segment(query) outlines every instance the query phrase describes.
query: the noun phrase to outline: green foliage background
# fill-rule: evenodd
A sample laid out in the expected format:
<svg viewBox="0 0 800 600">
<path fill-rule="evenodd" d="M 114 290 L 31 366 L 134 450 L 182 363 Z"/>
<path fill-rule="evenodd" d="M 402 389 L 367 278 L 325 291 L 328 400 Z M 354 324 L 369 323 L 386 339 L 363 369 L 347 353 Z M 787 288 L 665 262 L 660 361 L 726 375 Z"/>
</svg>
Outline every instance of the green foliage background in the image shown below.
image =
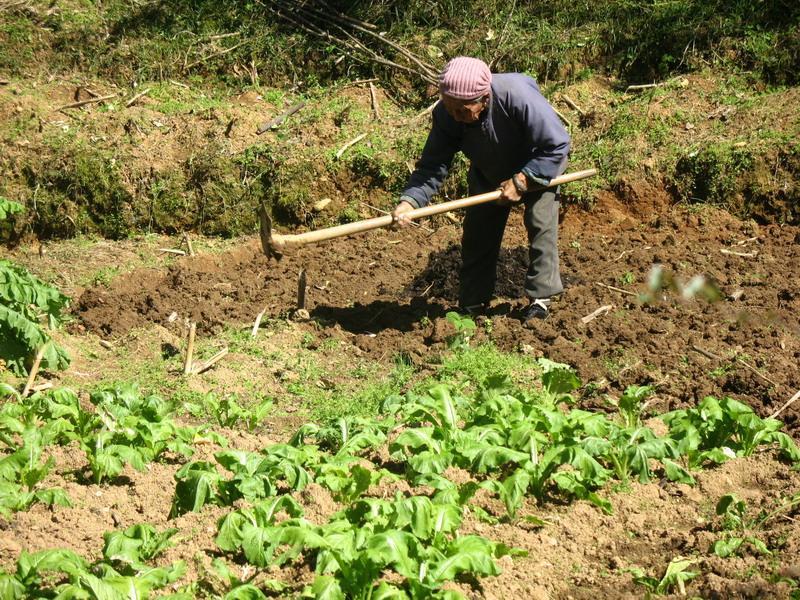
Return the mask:
<svg viewBox="0 0 800 600">
<path fill-rule="evenodd" d="M 0 74 L 23 81 L 74 77 L 128 90 L 147 85 L 161 113 L 194 118 L 224 108 L 231 95 L 250 88 L 267 96 L 276 107 L 291 99 L 305 99 L 320 109 L 306 109 L 297 119 L 302 128 L 313 126 L 316 118 L 333 116 L 344 136 L 360 134 L 367 117 L 333 99 L 332 85 L 374 76 L 399 108 L 415 113 L 431 102 L 432 89 L 422 78 L 353 55 L 350 49 L 312 35 L 278 15 L 293 0 L 250 0 L 220 3 L 209 0 L 142 2 L 131 0 L 45 2 L 36 0 L 4 11 L 0 17 Z M 452 56 L 467 54 L 483 57 L 495 70 L 531 73 L 551 95 L 566 86 L 599 75 L 610 78 L 621 92 L 627 84 L 655 81 L 707 69 L 735 82 L 732 87 L 758 93 L 800 83 L 800 4 L 786 0 L 714 0 L 553 2 L 329 0 L 313 6 L 374 24 L 383 37 L 411 50 L 436 71 Z M 42 237 L 69 237 L 84 232 L 119 239 L 143 231 L 179 232 L 190 229 L 213 235 L 251 233 L 256 226 L 253 208 L 262 200 L 273 206 L 277 222 L 315 226 L 332 224 L 310 210 L 317 192 L 303 183 L 332 175 L 348 200 L 328 219 L 332 222 L 359 219 L 359 201 L 388 204 L 404 184 L 407 164 L 414 162 L 424 139 L 425 126 L 398 127 L 395 114 L 391 124 L 375 125 L 368 146 L 356 146 L 339 162 L 314 145 L 301 148 L 279 137 L 234 156 L 213 139 L 192 149 L 190 157 L 162 172 L 138 172 L 126 167 L 124 144 L 91 143 L 64 135 L 45 139 L 43 148 L 15 162 L 0 161 L 0 192 L 30 200 L 36 190 L 37 207 L 0 234 L 15 240 L 25 228 Z M 731 198 L 757 216 L 793 223 L 799 216 L 791 207 L 797 191 L 765 187 L 758 165 L 777 161 L 789 174 L 798 172 L 795 136 L 788 130 L 775 158 L 760 148 L 733 149 L 727 144 L 705 149 L 695 156 L 671 158 L 657 168 L 676 199 L 731 205 Z M 621 105 L 612 130 L 596 132 L 597 143 L 576 145 L 572 165 L 600 167 L 601 179 L 569 187 L 574 200 L 590 206 L 596 187 L 612 187 L 644 159 L 630 148 L 631 137 L 644 134 L 654 149 L 669 142 L 671 129 L 684 125 L 677 118 L 651 132 L 646 118 Z M 406 64 L 399 51 L 356 29 L 353 37 L 388 59 Z M 19 115 L 0 128 L 3 141 L 14 142 L 29 125 Z M 465 193 L 463 161 L 456 164 L 446 192 L 452 197 Z M 189 84 L 194 94 L 165 89 L 172 80 Z M 341 35 L 332 19 L 329 32 Z"/>
</svg>

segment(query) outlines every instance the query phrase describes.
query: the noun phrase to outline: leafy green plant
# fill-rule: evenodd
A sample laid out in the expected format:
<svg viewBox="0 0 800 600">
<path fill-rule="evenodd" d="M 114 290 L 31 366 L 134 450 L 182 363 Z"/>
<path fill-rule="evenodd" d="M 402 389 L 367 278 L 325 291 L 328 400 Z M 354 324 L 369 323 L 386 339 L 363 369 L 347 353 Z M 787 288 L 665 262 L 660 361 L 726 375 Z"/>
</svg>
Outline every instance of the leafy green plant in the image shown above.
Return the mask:
<svg viewBox="0 0 800 600">
<path fill-rule="evenodd" d="M 231 474 L 229 479 L 222 476 L 215 464 L 208 461 L 187 462 L 175 475 L 176 486 L 171 515 L 176 516 L 191 511 L 199 511 L 205 504 L 230 505 L 240 498 L 255 501 L 277 495 L 279 484 L 297 491 L 304 489 L 312 480 L 313 474 L 307 471 L 319 465 L 319 453 L 314 446 L 299 448 L 283 444 L 277 444 L 269 447 L 260 453 L 233 450 L 219 452 L 214 455 L 217 463 Z"/>
<path fill-rule="evenodd" d="M 24 212 L 24 206 L 21 204 L 10 200 L 0 195 L 0 220 L 4 220 L 8 218 L 9 215 L 18 214 Z"/>
<path fill-rule="evenodd" d="M 170 545 L 170 539 L 177 533 L 178 529 L 172 528 L 159 532 L 151 525 L 145 523 L 134 525 L 122 531 L 106 532 L 104 538 L 103 556 L 110 563 L 122 564 L 123 568 L 138 571 L 143 571 L 147 569 L 146 563 L 159 555 Z"/>
<path fill-rule="evenodd" d="M 476 329 L 476 324 L 470 317 L 460 314 L 454 311 L 446 312 L 446 318 L 455 329 L 455 333 L 451 335 L 447 338 L 448 347 L 453 350 L 463 350 L 469 346 L 469 342 Z"/>
<path fill-rule="evenodd" d="M 637 427 L 641 425 L 641 416 L 646 406 L 646 398 L 653 393 L 653 386 L 628 386 L 616 404 L 618 410 L 624 426 L 628 428 Z"/>
<path fill-rule="evenodd" d="M 134 569 L 127 574 L 120 573 L 104 560 L 90 565 L 84 558 L 69 550 L 56 549 L 32 553 L 22 552 L 17 562 L 15 574 L 0 572 L 0 597 L 9 600 L 21 600 L 29 598 L 90 598 L 108 600 L 127 600 L 131 598 L 147 598 L 152 591 L 162 589 L 181 578 L 186 571 L 184 563 L 179 561 L 168 567 L 149 567 L 143 564 L 141 569 Z"/>
<path fill-rule="evenodd" d="M 242 553 L 248 562 L 261 567 L 291 563 L 302 555 L 313 556 L 317 577 L 306 594 L 317 598 L 368 598 L 397 596 L 405 592 L 412 598 L 433 598 L 442 585 L 464 572 L 476 576 L 496 575 L 500 571 L 493 560 L 514 551 L 478 536 L 453 537 L 461 522 L 461 507 L 453 504 L 438 504 L 423 496 L 398 497 L 392 501 L 373 498 L 360 500 L 334 515 L 326 525 L 316 526 L 302 518 L 302 511 L 294 501 L 285 497 L 232 513 L 219 522 L 217 543 L 224 552 Z M 393 571 L 403 582 L 381 580 L 384 571 Z M 282 521 L 276 520 L 279 510 L 290 517 Z"/>
<path fill-rule="evenodd" d="M 201 432 L 201 428 L 177 426 L 172 419 L 175 411 L 174 405 L 158 396 L 141 394 L 135 385 L 119 385 L 95 392 L 90 397 L 94 410 L 84 409 L 74 391 L 64 388 L 34 395 L 23 404 L 5 405 L 0 411 L 0 441 L 13 442 L 9 434 L 19 433 L 29 426 L 37 426 L 42 433 L 42 443 L 67 443 L 75 440 L 86 455 L 93 481 L 97 483 L 117 477 L 127 463 L 142 471 L 148 463 L 159 459 L 168 452 L 188 457 L 193 453 L 192 442 Z"/>
<path fill-rule="evenodd" d="M 186 408 L 193 416 L 198 417 L 206 415 L 212 416 L 220 427 L 233 427 L 240 423 L 244 424 L 248 431 L 254 431 L 268 415 L 273 406 L 273 401 L 269 398 L 264 398 L 248 408 L 241 406 L 233 395 L 226 395 L 219 399 L 216 394 L 210 393 L 205 395 L 200 403 L 187 403 Z"/>
<path fill-rule="evenodd" d="M 41 460 L 45 443 L 45 434 L 40 430 L 30 427 L 21 432 L 22 446 L 11 454 L 0 459 L 0 515 L 7 517 L 10 513 L 28 509 L 34 502 L 49 505 L 71 506 L 70 500 L 63 490 L 56 488 L 40 488 L 39 486 L 54 466 L 54 460 L 51 456 L 45 461 Z"/>
<path fill-rule="evenodd" d="M 713 397 L 705 397 L 696 408 L 674 411 L 666 414 L 661 417 L 670 428 L 669 436 L 677 442 L 679 453 L 687 457 L 689 466 L 693 468 L 699 467 L 708 462 L 715 463 L 722 463 L 735 456 L 750 456 L 758 446 L 777 446 L 783 457 L 793 462 L 800 461 L 800 452 L 792 438 L 780 431 L 782 423 L 775 419 L 762 419 L 749 407 L 733 399 L 727 397 L 719 400 Z"/>
<path fill-rule="evenodd" d="M 771 554 L 765 542 L 756 535 L 759 524 L 758 519 L 748 519 L 747 514 L 747 507 L 744 501 L 732 494 L 726 494 L 719 499 L 716 508 L 716 515 L 720 517 L 723 536 L 714 543 L 713 548 L 714 553 L 723 558 L 739 553 L 745 545 L 750 545 L 758 552 L 764 554 Z"/>
<path fill-rule="evenodd" d="M 121 385 L 96 392 L 89 397 L 95 408 L 89 431 L 76 436 L 79 445 L 85 451 L 95 483 L 118 477 L 126 463 L 141 471 L 145 469 L 147 463 L 157 460 L 168 450 L 188 457 L 193 453 L 191 443 L 198 432 L 196 428 L 178 427 L 170 418 L 175 411 L 175 407 L 157 395 L 142 395 L 135 385 Z"/>
<path fill-rule="evenodd" d="M 681 557 L 676 557 L 669 563 L 664 574 L 660 579 L 646 574 L 642 569 L 636 568 L 628 569 L 634 576 L 634 581 L 646 588 L 649 594 L 663 595 L 669 593 L 676 587 L 681 595 L 686 595 L 685 584 L 699 575 L 698 572 L 688 570 L 690 566 L 696 562 L 695 560 Z"/>
<path fill-rule="evenodd" d="M 0 260 L 0 356 L 12 371 L 19 375 L 27 374 L 27 361 L 32 359 L 37 353 L 42 351 L 41 366 L 48 369 L 64 369 L 69 363 L 69 358 L 63 348 L 54 343 L 41 324 L 42 319 L 47 318 L 49 330 L 56 328 L 62 320 L 62 313 L 70 300 L 55 288 L 46 284 L 31 274 L 26 269 L 7 260 Z M 9 215 L 23 212 L 25 207 L 0 195 L 0 221 L 5 220 Z"/>
<path fill-rule="evenodd" d="M 27 361 L 32 359 L 36 353 L 43 350 L 41 366 L 48 369 L 64 369 L 69 363 L 69 359 L 65 351 L 53 341 L 41 323 L 43 318 L 47 318 L 49 330 L 55 328 L 62 322 L 62 313 L 70 300 L 55 288 L 46 284 L 31 274 L 25 269 L 6 260 L 0 260 L 0 356 L 12 371 L 19 375 L 27 374 Z"/>
<path fill-rule="evenodd" d="M 717 528 L 723 535 L 713 544 L 713 551 L 719 556 L 724 558 L 734 554 L 742 554 L 745 547 L 749 546 L 761 554 L 772 554 L 767 545 L 759 536 L 765 529 L 767 523 L 783 513 L 800 505 L 800 494 L 796 494 L 788 498 L 782 500 L 779 506 L 768 512 L 761 510 L 757 516 L 750 516 L 745 502 L 733 494 L 726 494 L 719 499 L 716 508 L 716 514 L 719 518 L 719 524 Z"/>
<path fill-rule="evenodd" d="M 262 592 L 260 588 L 250 582 L 258 575 L 258 571 L 254 571 L 253 575 L 243 580 L 236 574 L 235 570 L 228 566 L 223 559 L 217 558 L 212 561 L 213 573 L 221 582 L 226 594 L 222 596 L 223 600 L 266 600 L 267 596 Z M 271 579 L 266 581 L 262 581 L 260 585 L 267 588 L 271 592 L 280 594 L 288 587 L 277 580 Z"/>
</svg>

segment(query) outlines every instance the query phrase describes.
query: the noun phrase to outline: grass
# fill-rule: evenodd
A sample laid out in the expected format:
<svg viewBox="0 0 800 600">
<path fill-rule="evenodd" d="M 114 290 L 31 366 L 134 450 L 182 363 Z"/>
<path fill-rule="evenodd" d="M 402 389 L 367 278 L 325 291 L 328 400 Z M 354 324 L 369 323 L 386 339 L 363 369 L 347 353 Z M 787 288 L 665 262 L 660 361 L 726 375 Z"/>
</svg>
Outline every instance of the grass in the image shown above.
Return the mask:
<svg viewBox="0 0 800 600">
<path fill-rule="evenodd" d="M 441 364 L 437 367 L 432 379 L 457 385 L 462 386 L 469 382 L 482 382 L 488 377 L 508 377 L 517 387 L 523 387 L 540 375 L 541 369 L 534 359 L 522 354 L 502 352 L 489 342 L 459 351 L 445 353 L 441 358 Z M 420 389 L 430 385 L 431 381 L 427 380 L 420 383 Z"/>
<path fill-rule="evenodd" d="M 68 132 L 54 136 L 26 111 L 0 124 L 0 139 L 33 143 L 0 185 L 0 192 L 32 204 L 35 190 L 37 209 L 24 224 L 42 237 L 67 237 L 89 232 L 119 240 L 141 231 L 173 233 L 194 229 L 209 235 L 234 236 L 255 231 L 254 206 L 262 200 L 273 207 L 273 217 L 284 224 L 320 227 L 363 217 L 359 200 L 389 206 L 399 194 L 424 142 L 429 121 L 411 118 L 430 100 L 417 83 L 381 76 L 380 84 L 395 101 L 382 101 L 383 121 L 374 121 L 366 88 L 340 87 L 338 81 L 358 78 L 360 66 L 348 65 L 345 77 L 333 63 L 339 53 L 255 16 L 256 5 L 237 5 L 231 13 L 206 0 L 191 4 L 168 2 L 169 10 L 159 12 L 114 0 L 101 5 L 76 0 L 47 15 L 10 11 L 0 28 L 0 43 L 17 93 L 30 99 L 44 96 L 30 84 L 25 65 L 45 64 L 52 74 L 79 72 L 83 80 L 117 85 L 125 95 L 149 87 L 149 110 L 162 115 L 165 125 L 174 117 L 225 121 L 238 115 L 232 96 L 248 89 L 258 93 L 277 110 L 302 97 L 308 105 L 284 127 L 233 155 L 219 131 L 208 130 L 209 140 L 191 146 L 186 157 L 161 170 L 133 160 L 135 137 L 103 139 L 107 131 L 123 124 L 148 135 L 170 135 L 171 127 L 152 124 L 160 118 L 121 110 L 122 99 L 104 116 L 102 107 L 75 113 L 82 123 L 63 118 Z M 709 5 L 693 0 L 635 6 L 627 0 L 606 0 L 588 7 L 557 1 L 546 9 L 534 4 L 511 8 L 494 0 L 479 6 L 456 0 L 434 14 L 427 4 L 414 0 L 395 12 L 396 2 L 348 7 L 358 16 L 378 23 L 391 39 L 407 44 L 436 64 L 463 50 L 490 59 L 497 53 L 496 70 L 526 71 L 536 76 L 553 102 L 567 89 L 585 108 L 602 114 L 597 123 L 581 129 L 575 119 L 572 169 L 599 167 L 600 177 L 575 183 L 563 189 L 566 200 L 590 208 L 600 188 L 612 188 L 628 177 L 662 178 L 679 201 L 716 203 L 746 215 L 772 212 L 783 222 L 799 218 L 791 190 L 781 183 L 797 176 L 796 126 L 771 124 L 732 134 L 727 126 L 681 99 L 689 90 L 715 104 L 749 112 L 796 81 L 792 12 L 778 15 L 771 4 L 759 12 L 743 1 Z M 466 196 L 467 161 L 459 155 L 441 191 L 448 198 Z M 702 71 L 719 82 L 709 89 L 692 90 L 678 74 Z M 663 86 L 634 95 L 624 93 L 624 82 L 667 81 Z M 600 98 L 591 84 L 600 73 L 620 76 Z M 323 196 L 338 200 L 339 212 L 314 213 L 310 206 Z M 675 135 L 689 124 L 710 134 L 691 144 Z M 189 69 L 183 66 L 241 41 L 247 44 Z M 337 160 L 336 150 L 362 132 L 369 135 Z M 295 72 L 296 56 L 315 56 L 314 65 L 301 74 Z M 507 27 L 519 27 L 513 44 L 499 34 Z M 775 146 L 781 148 L 775 178 L 763 175 L 775 171 Z M 236 41 L 214 37 L 221 32 L 234 32 Z"/>
</svg>

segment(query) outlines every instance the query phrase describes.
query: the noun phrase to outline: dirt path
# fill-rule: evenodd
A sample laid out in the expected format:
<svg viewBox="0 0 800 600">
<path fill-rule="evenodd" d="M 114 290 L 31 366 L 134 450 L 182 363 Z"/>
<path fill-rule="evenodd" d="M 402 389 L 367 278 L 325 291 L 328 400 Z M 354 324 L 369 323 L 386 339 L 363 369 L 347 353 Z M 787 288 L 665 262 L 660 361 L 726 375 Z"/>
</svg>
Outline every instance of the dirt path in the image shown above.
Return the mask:
<svg viewBox="0 0 800 600">
<path fill-rule="evenodd" d="M 626 207 L 610 196 L 601 198 L 594 212 L 566 211 L 560 243 L 563 275 L 568 286 L 548 320 L 528 329 L 518 319 L 523 305 L 521 284 L 527 258 L 521 221 L 512 217 L 504 242 L 490 327 L 479 328 L 481 338 L 488 337 L 502 349 L 526 351 L 573 365 L 585 383 L 583 403 L 601 408 L 604 393 L 617 393 L 632 384 L 654 384 L 658 392 L 650 408 L 657 412 L 693 404 L 706 395 L 731 396 L 755 406 L 761 415 L 771 414 L 800 388 L 800 327 L 797 316 L 800 312 L 800 229 L 793 227 L 742 222 L 717 209 L 669 207 L 645 193 L 631 193 Z M 200 331 L 216 331 L 226 324 L 249 324 L 264 307 L 268 316 L 284 316 L 294 307 L 299 270 L 308 272 L 308 309 L 318 325 L 346 336 L 375 359 L 389 359 L 401 351 L 417 361 L 444 344 L 445 314 L 456 302 L 459 256 L 458 227 L 447 224 L 430 234 L 418 229 L 402 233 L 381 231 L 297 249 L 278 263 L 265 259 L 254 240 L 226 254 L 181 259 L 165 271 L 143 270 L 116 279 L 109 288 L 100 286 L 86 290 L 75 305 L 81 327 L 107 337 L 121 336 L 134 327 L 156 322 L 179 332 L 184 316 L 197 321 Z M 721 298 L 713 303 L 698 297 L 682 300 L 680 290 L 666 290 L 650 303 L 642 303 L 637 295 L 648 291 L 647 278 L 655 262 L 685 285 L 696 275 L 704 275 L 718 288 Z M 782 414 L 790 432 L 798 436 L 800 404 Z M 610 311 L 585 324 L 581 318 L 608 304 Z M 170 323 L 173 311 L 180 318 Z"/>
</svg>

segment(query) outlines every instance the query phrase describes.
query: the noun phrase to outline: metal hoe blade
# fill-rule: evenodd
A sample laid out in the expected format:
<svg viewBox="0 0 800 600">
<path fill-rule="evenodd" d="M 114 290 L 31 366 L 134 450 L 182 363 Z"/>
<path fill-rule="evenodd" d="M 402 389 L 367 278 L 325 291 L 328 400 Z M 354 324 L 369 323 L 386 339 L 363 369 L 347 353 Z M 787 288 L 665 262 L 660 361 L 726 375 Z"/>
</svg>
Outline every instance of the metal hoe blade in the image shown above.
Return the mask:
<svg viewBox="0 0 800 600">
<path fill-rule="evenodd" d="M 282 253 L 276 249 L 272 242 L 272 220 L 266 207 L 263 203 L 259 205 L 258 213 L 260 228 L 260 237 L 263 253 L 269 258 L 274 258 L 279 261 L 282 257 Z"/>
</svg>

